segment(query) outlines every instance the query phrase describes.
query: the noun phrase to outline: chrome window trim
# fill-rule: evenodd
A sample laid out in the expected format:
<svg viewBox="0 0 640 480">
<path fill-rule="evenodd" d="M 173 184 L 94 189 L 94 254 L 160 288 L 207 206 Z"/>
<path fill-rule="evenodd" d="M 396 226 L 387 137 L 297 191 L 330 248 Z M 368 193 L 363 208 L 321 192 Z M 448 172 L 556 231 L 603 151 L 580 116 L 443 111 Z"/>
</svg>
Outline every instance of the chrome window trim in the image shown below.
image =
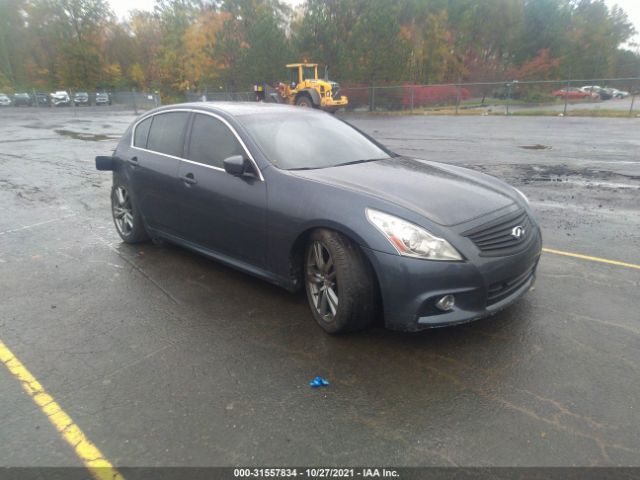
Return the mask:
<svg viewBox="0 0 640 480">
<path fill-rule="evenodd" d="M 205 167 L 213 170 L 225 172 L 223 168 L 218 167 L 171 155 L 144 148 L 138 147 L 134 145 L 135 133 L 138 124 L 154 116 L 166 113 L 179 112 L 186 112 L 211 116 L 219 120 L 231 131 L 238 141 L 249 159 L 258 175 L 259 181 L 264 181 L 264 177 L 255 160 L 246 145 L 233 126 L 225 119 L 216 113 L 195 109 L 175 108 L 152 113 L 143 117 L 133 124 L 131 137 L 130 148 L 171 158 L 181 161 Z"/>
</svg>

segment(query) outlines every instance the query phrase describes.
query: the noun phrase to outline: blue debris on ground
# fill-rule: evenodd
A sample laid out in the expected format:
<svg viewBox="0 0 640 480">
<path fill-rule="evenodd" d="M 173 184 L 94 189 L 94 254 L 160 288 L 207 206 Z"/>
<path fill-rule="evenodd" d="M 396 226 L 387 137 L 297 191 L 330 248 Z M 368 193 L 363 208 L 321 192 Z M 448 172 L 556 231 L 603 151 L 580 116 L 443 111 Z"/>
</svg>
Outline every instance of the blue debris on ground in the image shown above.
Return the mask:
<svg viewBox="0 0 640 480">
<path fill-rule="evenodd" d="M 329 382 L 325 379 L 319 376 L 316 376 L 309 384 L 312 388 L 316 388 L 326 386 L 330 385 L 329 384 Z"/>
</svg>

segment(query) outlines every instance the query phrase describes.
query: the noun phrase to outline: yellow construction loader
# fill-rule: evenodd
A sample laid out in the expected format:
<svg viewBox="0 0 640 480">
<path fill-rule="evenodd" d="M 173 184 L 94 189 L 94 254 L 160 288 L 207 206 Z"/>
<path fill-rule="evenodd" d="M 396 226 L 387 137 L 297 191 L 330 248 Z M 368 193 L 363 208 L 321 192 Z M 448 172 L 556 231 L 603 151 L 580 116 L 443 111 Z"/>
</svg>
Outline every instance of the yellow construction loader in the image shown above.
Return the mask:
<svg viewBox="0 0 640 480">
<path fill-rule="evenodd" d="M 340 93 L 340 88 L 338 84 L 327 79 L 318 79 L 318 65 L 314 63 L 297 63 L 285 65 L 290 73 L 289 83 L 279 82 L 277 91 L 271 94 L 271 99 L 279 103 L 286 103 L 303 107 L 315 108 L 319 108 L 326 111 L 334 112 L 340 108 L 345 107 L 348 103 L 348 98 Z"/>
</svg>

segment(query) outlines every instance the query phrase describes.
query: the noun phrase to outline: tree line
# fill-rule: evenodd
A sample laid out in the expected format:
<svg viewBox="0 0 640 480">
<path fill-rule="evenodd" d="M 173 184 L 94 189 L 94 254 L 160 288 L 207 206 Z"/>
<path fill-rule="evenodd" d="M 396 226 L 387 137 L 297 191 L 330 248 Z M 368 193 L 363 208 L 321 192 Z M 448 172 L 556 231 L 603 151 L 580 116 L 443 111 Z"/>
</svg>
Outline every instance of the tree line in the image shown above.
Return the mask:
<svg viewBox="0 0 640 480">
<path fill-rule="evenodd" d="M 295 9 L 279 0 L 157 0 L 153 12 L 133 11 L 126 20 L 118 20 L 105 0 L 0 0 L 0 89 L 135 89 L 157 90 L 166 95 L 181 95 L 188 91 L 248 91 L 255 82 L 286 79 L 285 63 L 306 60 L 329 66 L 331 78 L 346 84 L 379 85 L 399 83 L 419 84 L 520 79 L 640 77 L 640 54 L 621 47 L 636 33 L 622 8 L 609 8 L 602 0 L 307 0 Z"/>
</svg>

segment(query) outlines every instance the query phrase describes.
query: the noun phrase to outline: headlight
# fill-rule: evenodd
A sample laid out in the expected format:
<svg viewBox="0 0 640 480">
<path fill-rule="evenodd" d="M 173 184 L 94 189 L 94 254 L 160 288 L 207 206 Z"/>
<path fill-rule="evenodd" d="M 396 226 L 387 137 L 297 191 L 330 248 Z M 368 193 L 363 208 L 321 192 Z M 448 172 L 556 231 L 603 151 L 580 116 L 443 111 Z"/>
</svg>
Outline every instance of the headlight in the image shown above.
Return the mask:
<svg viewBox="0 0 640 480">
<path fill-rule="evenodd" d="M 400 255 L 432 260 L 447 261 L 457 261 L 462 260 L 462 257 L 454 247 L 449 244 L 446 240 L 435 236 L 431 234 L 423 228 L 394 216 L 367 208 L 365 211 L 367 218 L 377 229 L 381 231 L 394 247 Z"/>
<path fill-rule="evenodd" d="M 529 205 L 529 201 L 525 194 L 518 189 L 514 187 L 513 187 L 515 191 L 519 194 L 524 201 L 526 205 Z"/>
</svg>

